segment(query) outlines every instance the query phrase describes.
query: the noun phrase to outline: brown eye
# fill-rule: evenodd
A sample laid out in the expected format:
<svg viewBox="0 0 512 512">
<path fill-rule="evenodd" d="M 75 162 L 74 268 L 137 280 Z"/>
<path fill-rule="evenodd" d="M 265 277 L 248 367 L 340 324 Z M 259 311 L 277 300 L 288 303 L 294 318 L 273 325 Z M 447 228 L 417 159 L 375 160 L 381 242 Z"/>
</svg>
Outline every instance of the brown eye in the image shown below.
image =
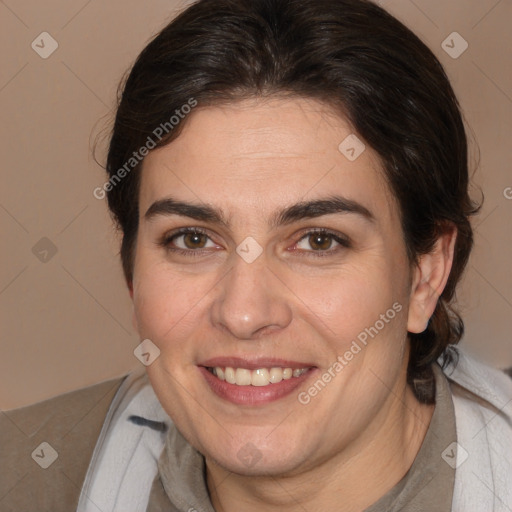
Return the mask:
<svg viewBox="0 0 512 512">
<path fill-rule="evenodd" d="M 171 251 L 185 251 L 191 254 L 196 252 L 198 253 L 203 249 L 208 249 L 215 248 L 216 246 L 207 234 L 199 230 L 191 228 L 186 228 L 172 234 L 164 236 L 160 243 L 160 245 Z"/>
<path fill-rule="evenodd" d="M 331 247 L 333 239 L 332 235 L 321 233 L 314 233 L 309 235 L 309 239 L 308 239 L 310 246 L 313 250 L 327 250 Z"/>
<path fill-rule="evenodd" d="M 305 233 L 297 243 L 296 248 L 301 250 L 301 252 L 305 254 L 309 253 L 318 256 L 332 255 L 341 250 L 351 247 L 350 241 L 342 235 L 333 232 L 322 230 L 318 230 Z"/>
<path fill-rule="evenodd" d="M 184 244 L 188 249 L 196 249 L 205 248 L 208 238 L 207 236 L 201 233 L 189 233 L 182 235 Z"/>
</svg>

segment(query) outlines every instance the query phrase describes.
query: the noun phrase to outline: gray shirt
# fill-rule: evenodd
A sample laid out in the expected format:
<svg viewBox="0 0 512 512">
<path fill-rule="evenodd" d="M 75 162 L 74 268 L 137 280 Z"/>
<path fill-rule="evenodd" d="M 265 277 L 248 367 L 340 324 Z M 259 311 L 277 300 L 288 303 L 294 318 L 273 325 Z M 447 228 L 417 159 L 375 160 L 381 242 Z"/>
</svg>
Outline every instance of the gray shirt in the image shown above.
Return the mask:
<svg viewBox="0 0 512 512">
<path fill-rule="evenodd" d="M 456 457 L 456 445 L 451 446 L 456 440 L 455 416 L 449 383 L 438 365 L 433 364 L 436 388 L 434 413 L 422 445 L 411 467 L 404 477 L 387 493 L 363 512 L 450 512 L 451 508 L 455 475 L 455 471 L 450 464 Z M 158 463 L 159 472 L 153 482 L 147 512 L 215 512 L 210 500 L 205 477 L 205 466 L 204 457 L 193 448 L 181 435 L 176 428 L 171 428 L 168 433 L 165 446 Z"/>
<path fill-rule="evenodd" d="M 454 409 L 449 382 L 436 363 L 433 368 L 434 372 L 436 389 L 435 396 L 435 407 L 428 430 L 418 453 L 411 467 L 404 477 L 387 493 L 374 504 L 363 512 L 451 512 L 453 492 L 455 477 L 455 469 L 449 463 L 456 460 L 456 445 L 450 446 L 456 439 L 456 430 Z"/>
</svg>

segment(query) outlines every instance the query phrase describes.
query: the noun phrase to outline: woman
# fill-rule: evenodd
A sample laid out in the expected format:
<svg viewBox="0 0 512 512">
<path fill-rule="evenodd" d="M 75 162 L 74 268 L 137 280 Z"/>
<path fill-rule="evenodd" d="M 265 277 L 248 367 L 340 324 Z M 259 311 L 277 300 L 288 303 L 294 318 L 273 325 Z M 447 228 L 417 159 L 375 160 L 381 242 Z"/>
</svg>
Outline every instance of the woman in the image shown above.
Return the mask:
<svg viewBox="0 0 512 512">
<path fill-rule="evenodd" d="M 17 411 L 9 417 L 15 425 L 40 415 L 53 418 L 37 435 L 50 445 L 40 445 L 31 458 L 47 460 L 52 449 L 59 455 L 44 473 L 28 459 L 19 464 L 13 433 L 7 449 L 7 462 L 19 467 L 30 462 L 29 477 L 7 501 L 18 511 L 37 503 L 41 510 L 511 510 L 512 380 L 454 348 L 463 333 L 463 324 L 451 302 L 473 245 L 469 218 L 477 209 L 468 196 L 467 142 L 456 98 L 439 62 L 418 38 L 378 6 L 364 0 L 200 0 L 171 22 L 140 54 L 121 92 L 107 160 L 108 181 L 94 193 L 98 198 L 106 194 L 110 209 L 123 234 L 120 257 L 134 307 L 134 325 L 142 342 L 135 352 L 146 371 Z M 85 401 L 95 405 L 88 423 L 73 419 Z"/>
</svg>

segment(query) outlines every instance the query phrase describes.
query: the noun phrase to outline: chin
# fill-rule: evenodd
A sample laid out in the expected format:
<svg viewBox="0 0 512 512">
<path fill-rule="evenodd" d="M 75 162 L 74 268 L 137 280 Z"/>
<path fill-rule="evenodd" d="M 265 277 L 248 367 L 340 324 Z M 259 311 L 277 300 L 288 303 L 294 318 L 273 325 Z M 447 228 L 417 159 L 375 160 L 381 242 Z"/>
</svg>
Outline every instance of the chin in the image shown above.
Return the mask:
<svg viewBox="0 0 512 512">
<path fill-rule="evenodd" d="M 289 436 L 285 439 L 274 439 L 269 443 L 269 438 L 246 435 L 242 439 L 241 435 L 236 442 L 233 438 L 227 447 L 214 446 L 212 450 L 202 450 L 207 460 L 211 460 L 216 464 L 229 471 L 238 474 L 248 476 L 282 476 L 286 474 L 294 473 L 303 466 L 306 460 L 304 445 L 297 442 L 292 442 Z"/>
</svg>

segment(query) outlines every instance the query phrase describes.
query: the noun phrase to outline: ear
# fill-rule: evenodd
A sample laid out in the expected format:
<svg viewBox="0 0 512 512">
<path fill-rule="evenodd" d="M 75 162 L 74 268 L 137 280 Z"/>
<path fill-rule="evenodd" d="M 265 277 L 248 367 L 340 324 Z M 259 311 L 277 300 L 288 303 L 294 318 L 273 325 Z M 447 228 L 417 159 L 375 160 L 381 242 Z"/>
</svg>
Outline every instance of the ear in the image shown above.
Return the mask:
<svg viewBox="0 0 512 512">
<path fill-rule="evenodd" d="M 408 315 L 408 331 L 412 333 L 421 333 L 426 329 L 429 319 L 433 314 L 439 298 L 445 287 L 452 267 L 457 230 L 455 226 L 449 225 L 445 231 L 440 235 L 434 247 L 430 253 L 421 256 L 419 261 L 413 271 L 410 301 Z"/>
</svg>

